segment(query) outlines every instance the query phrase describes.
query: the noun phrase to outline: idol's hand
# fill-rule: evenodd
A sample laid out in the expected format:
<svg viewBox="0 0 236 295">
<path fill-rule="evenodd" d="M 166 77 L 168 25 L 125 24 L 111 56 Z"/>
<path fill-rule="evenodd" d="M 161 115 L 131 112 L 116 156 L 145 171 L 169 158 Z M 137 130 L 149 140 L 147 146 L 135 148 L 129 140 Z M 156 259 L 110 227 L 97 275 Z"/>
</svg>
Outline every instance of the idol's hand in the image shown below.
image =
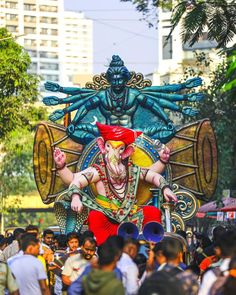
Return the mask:
<svg viewBox="0 0 236 295">
<path fill-rule="evenodd" d="M 62 116 L 63 118 L 65 114 L 63 110 L 57 110 L 53 112 L 49 117 L 50 120 L 54 122 L 62 118 Z"/>
<path fill-rule="evenodd" d="M 56 105 L 60 104 L 60 100 L 62 100 L 55 96 L 50 96 L 48 97 L 44 97 L 43 99 L 43 103 L 46 105 Z"/>
<path fill-rule="evenodd" d="M 199 112 L 200 111 L 191 107 L 185 106 L 187 107 L 183 107 L 182 112 L 184 115 L 191 116 L 191 117 L 197 115 Z"/>
<path fill-rule="evenodd" d="M 77 194 L 73 194 L 72 197 L 71 205 L 71 209 L 76 212 L 82 212 L 83 208 L 83 205 L 80 199 L 80 196 Z"/>
<path fill-rule="evenodd" d="M 54 92 L 58 92 L 60 88 L 60 85 L 54 82 L 47 81 L 44 85 L 46 90 Z"/>
<path fill-rule="evenodd" d="M 204 94 L 202 93 L 189 93 L 191 94 L 187 94 L 187 100 L 193 102 L 198 102 L 204 99 Z"/>
<path fill-rule="evenodd" d="M 199 86 L 202 84 L 202 79 L 199 77 L 194 78 L 190 79 L 185 82 L 185 87 L 187 88 L 191 88 Z"/>
<path fill-rule="evenodd" d="M 178 202 L 178 200 L 176 196 L 171 190 L 169 187 L 165 187 L 163 192 L 165 200 L 168 202 L 174 201 L 172 202 Z"/>
<path fill-rule="evenodd" d="M 58 148 L 55 148 L 53 156 L 56 166 L 56 167 L 60 169 L 61 167 L 65 166 L 66 160 L 66 156 L 64 152 L 60 152 L 62 151 Z"/>
<path fill-rule="evenodd" d="M 163 143 L 162 148 L 159 152 L 158 151 L 160 159 L 162 162 L 167 164 L 169 162 L 170 154 L 170 150 L 167 146 L 166 147 Z"/>
</svg>

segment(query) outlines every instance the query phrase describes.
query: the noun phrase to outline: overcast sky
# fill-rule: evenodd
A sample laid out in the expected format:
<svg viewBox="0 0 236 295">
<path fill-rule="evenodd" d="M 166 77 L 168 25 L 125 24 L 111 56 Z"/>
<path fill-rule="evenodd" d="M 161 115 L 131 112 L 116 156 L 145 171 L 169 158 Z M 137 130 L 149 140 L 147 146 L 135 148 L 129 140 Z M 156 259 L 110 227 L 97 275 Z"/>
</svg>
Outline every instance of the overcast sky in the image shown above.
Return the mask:
<svg viewBox="0 0 236 295">
<path fill-rule="evenodd" d="M 124 61 L 129 70 L 133 70 L 145 74 L 151 73 L 156 68 L 157 62 L 157 38 L 155 29 L 149 29 L 145 21 L 139 21 L 142 17 L 142 15 L 136 11 L 134 6 L 130 3 L 122 2 L 118 0 L 65 0 L 65 9 L 75 11 L 83 11 L 86 17 L 94 20 L 94 30 L 93 34 L 94 42 L 94 74 L 106 71 L 106 67 L 113 54 L 118 54 Z"/>
</svg>

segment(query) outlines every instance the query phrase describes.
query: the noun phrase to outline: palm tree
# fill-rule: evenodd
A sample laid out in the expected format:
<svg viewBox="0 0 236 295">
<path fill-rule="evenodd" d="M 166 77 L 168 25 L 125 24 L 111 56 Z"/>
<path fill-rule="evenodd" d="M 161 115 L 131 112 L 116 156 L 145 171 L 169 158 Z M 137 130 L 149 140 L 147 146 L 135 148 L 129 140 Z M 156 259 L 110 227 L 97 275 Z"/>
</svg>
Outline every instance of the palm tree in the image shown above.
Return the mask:
<svg viewBox="0 0 236 295">
<path fill-rule="evenodd" d="M 171 23 L 172 21 L 172 27 L 170 35 L 178 24 L 181 24 L 183 43 L 187 43 L 191 46 L 198 41 L 201 36 L 206 32 L 208 40 L 215 40 L 217 43 L 217 48 L 224 48 L 233 38 L 236 34 L 236 4 L 235 0 L 173 0 L 175 1 L 167 0 L 120 0 L 123 2 L 132 2 L 136 7 L 136 9 L 144 15 L 149 25 L 155 25 L 158 18 L 158 7 L 163 8 L 173 9 Z"/>
<path fill-rule="evenodd" d="M 215 40 L 217 43 L 217 48 L 222 48 L 226 47 L 229 42 L 233 40 L 233 39 L 236 34 L 236 5 L 235 0 L 209 0 L 205 1 L 201 0 L 191 0 L 187 1 L 182 1 L 176 5 L 173 11 L 171 20 L 172 24 L 171 34 L 175 28 L 180 22 L 181 26 L 181 32 L 183 43 L 187 43 L 191 46 L 198 41 L 201 36 L 207 31 L 207 38 L 210 40 Z"/>
</svg>

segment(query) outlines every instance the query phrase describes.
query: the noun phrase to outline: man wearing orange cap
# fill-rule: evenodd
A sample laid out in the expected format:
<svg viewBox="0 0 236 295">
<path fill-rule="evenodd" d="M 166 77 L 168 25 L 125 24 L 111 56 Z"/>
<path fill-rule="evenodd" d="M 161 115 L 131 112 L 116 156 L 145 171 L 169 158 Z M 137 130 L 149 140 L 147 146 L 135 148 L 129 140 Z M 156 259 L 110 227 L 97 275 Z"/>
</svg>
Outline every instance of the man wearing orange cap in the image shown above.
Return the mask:
<svg viewBox="0 0 236 295">
<path fill-rule="evenodd" d="M 101 135 L 97 140 L 97 144 L 100 150 L 99 158 L 97 163 L 86 169 L 77 173 L 72 173 L 66 166 L 65 159 L 65 155 L 57 148 L 54 153 L 54 158 L 58 172 L 64 183 L 69 185 L 69 189 L 67 195 L 68 201 L 71 201 L 71 209 L 76 212 L 82 212 L 84 205 L 91 209 L 88 216 L 89 229 L 94 232 L 99 246 L 102 243 L 111 235 L 116 235 L 119 223 L 129 221 L 135 223 L 140 229 L 147 223 L 151 221 L 161 222 L 161 215 L 160 210 L 153 206 L 145 206 L 140 209 L 137 205 L 136 193 L 139 180 L 141 179 L 152 184 L 157 187 L 161 188 L 166 201 L 172 200 L 177 201 L 176 197 L 170 189 L 166 180 L 158 173 L 149 169 L 136 166 L 131 162 L 129 158 L 134 151 L 132 144 L 136 141 L 134 140 L 143 133 L 118 126 L 112 126 L 101 124 L 97 122 L 97 126 Z M 93 183 L 95 184 L 98 194 L 95 200 L 81 189 Z"/>
</svg>

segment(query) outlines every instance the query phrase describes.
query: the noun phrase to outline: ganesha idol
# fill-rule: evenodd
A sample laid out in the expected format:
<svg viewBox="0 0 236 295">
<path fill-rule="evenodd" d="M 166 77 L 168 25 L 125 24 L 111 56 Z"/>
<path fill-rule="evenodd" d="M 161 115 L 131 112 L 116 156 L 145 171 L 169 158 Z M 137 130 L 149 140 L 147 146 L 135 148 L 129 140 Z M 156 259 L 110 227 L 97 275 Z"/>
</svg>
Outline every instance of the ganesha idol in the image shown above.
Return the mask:
<svg viewBox="0 0 236 295">
<path fill-rule="evenodd" d="M 156 163 L 152 166 L 147 168 L 137 166 L 133 164 L 130 157 L 134 151 L 134 146 L 136 138 L 140 136 L 142 132 L 133 130 L 118 126 L 113 126 L 97 123 L 96 124 L 100 133 L 101 137 L 97 138 L 97 144 L 100 151 L 97 163 L 80 172 L 72 173 L 66 166 L 66 155 L 57 148 L 54 150 L 54 159 L 59 176 L 62 180 L 69 188 L 61 201 L 67 202 L 67 213 L 72 210 L 71 218 L 83 218 L 83 212 L 89 208 L 88 221 L 89 228 L 95 235 L 98 245 L 104 242 L 109 236 L 117 234 L 117 230 L 120 224 L 124 222 L 134 222 L 141 231 L 143 226 L 149 222 L 153 221 L 161 223 L 161 213 L 159 209 L 153 206 L 138 206 L 137 201 L 136 194 L 138 186 L 140 180 L 147 182 L 160 189 L 166 201 L 177 201 L 176 195 L 172 192 L 168 183 L 157 171 L 161 172 L 166 165 L 162 163 Z M 97 193 L 94 199 L 82 189 L 92 184 L 95 185 Z M 71 232 L 75 228 L 70 228 Z"/>
</svg>

